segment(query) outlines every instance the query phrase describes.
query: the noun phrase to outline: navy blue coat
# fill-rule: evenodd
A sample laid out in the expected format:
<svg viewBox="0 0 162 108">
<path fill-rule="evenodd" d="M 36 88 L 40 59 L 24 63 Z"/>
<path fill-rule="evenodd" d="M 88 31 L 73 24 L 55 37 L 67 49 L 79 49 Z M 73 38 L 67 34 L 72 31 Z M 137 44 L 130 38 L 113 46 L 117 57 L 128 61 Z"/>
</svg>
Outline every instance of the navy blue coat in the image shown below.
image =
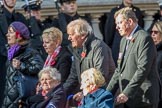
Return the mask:
<svg viewBox="0 0 162 108">
<path fill-rule="evenodd" d="M 108 91 L 103 88 L 99 88 L 98 90 L 91 94 L 86 95 L 81 102 L 80 106 L 77 107 L 79 108 L 113 108 L 113 104 L 114 100 L 112 94 Z"/>
<path fill-rule="evenodd" d="M 65 108 L 66 100 L 66 95 L 62 85 L 61 84 L 57 86 L 50 91 L 46 94 L 46 99 L 40 94 L 35 95 L 31 97 L 27 100 L 27 104 L 30 105 L 27 107 L 32 108 Z"/>
</svg>

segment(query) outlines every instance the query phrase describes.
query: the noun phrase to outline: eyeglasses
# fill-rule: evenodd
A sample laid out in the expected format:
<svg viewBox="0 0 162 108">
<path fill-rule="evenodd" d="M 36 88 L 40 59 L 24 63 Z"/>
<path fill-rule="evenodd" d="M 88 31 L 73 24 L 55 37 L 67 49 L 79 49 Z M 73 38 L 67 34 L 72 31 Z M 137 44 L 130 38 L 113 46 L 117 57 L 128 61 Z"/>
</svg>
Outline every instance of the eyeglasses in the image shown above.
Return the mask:
<svg viewBox="0 0 162 108">
<path fill-rule="evenodd" d="M 159 31 L 154 30 L 150 31 L 151 35 L 152 33 L 156 34 L 161 33 Z"/>
</svg>

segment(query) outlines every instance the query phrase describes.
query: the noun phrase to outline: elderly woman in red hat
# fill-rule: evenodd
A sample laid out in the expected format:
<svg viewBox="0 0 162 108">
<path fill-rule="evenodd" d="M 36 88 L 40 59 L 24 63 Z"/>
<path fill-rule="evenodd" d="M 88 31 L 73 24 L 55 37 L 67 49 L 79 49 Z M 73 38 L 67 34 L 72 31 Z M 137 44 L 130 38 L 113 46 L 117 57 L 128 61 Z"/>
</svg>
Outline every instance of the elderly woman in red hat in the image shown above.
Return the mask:
<svg viewBox="0 0 162 108">
<path fill-rule="evenodd" d="M 18 90 L 17 80 L 16 79 L 19 74 L 24 74 L 22 75 L 37 77 L 38 72 L 42 69 L 43 65 L 43 61 L 40 55 L 33 49 L 28 47 L 28 44 L 30 33 L 28 29 L 23 23 L 19 22 L 14 22 L 9 25 L 7 36 L 6 34 L 8 45 L 8 60 L 7 65 L 6 80 L 5 93 L 5 97 L 3 103 L 3 107 L 6 108 L 18 108 L 19 106 L 19 101 L 21 100 L 25 100 L 26 97 L 21 97 L 21 96 Z M 30 85 L 25 85 L 28 87 L 33 84 L 28 84 Z"/>
</svg>

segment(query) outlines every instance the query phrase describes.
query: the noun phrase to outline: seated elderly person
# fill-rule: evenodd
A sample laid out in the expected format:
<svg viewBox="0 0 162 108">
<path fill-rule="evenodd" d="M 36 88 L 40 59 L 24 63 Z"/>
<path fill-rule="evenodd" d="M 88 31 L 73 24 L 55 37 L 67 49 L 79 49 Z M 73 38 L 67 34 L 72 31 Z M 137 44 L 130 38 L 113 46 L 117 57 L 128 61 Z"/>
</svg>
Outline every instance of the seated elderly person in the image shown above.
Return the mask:
<svg viewBox="0 0 162 108">
<path fill-rule="evenodd" d="M 58 72 L 56 68 L 48 67 L 46 67 L 42 69 L 39 74 L 40 88 L 39 93 L 33 96 L 29 97 L 27 101 L 28 107 L 33 108 L 65 108 L 66 98 L 65 91 L 64 93 L 63 86 L 61 84 L 61 76 L 59 72 Z"/>
<path fill-rule="evenodd" d="M 68 77 L 70 72 L 71 64 L 72 60 L 71 62 L 71 55 L 67 48 L 66 47 L 62 47 L 61 45 L 62 41 L 62 32 L 58 29 L 54 27 L 50 27 L 52 28 L 49 28 L 43 31 L 43 36 L 42 34 L 43 42 L 43 46 L 48 55 L 48 57 L 47 57 L 45 62 L 44 67 L 50 66 L 56 68 L 61 74 L 61 82 L 63 82 L 64 83 Z"/>
<path fill-rule="evenodd" d="M 99 71 L 94 68 L 91 68 L 85 71 L 81 74 L 81 86 L 80 88 L 82 89 L 84 97 L 81 102 L 79 106 L 79 108 L 113 108 L 113 102 L 114 102 L 112 94 L 103 87 L 105 83 L 105 79 L 100 71 Z"/>
</svg>

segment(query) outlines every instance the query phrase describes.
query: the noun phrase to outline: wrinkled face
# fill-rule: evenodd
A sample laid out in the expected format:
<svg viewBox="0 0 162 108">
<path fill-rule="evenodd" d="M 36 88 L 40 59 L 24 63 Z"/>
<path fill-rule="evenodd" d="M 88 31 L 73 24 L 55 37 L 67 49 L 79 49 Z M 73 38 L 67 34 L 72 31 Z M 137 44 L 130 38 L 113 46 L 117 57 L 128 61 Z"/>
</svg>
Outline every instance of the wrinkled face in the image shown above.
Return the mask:
<svg viewBox="0 0 162 108">
<path fill-rule="evenodd" d="M 116 22 L 116 28 L 121 36 L 125 36 L 129 35 L 129 28 L 130 30 L 129 26 L 130 28 L 129 23 L 126 19 L 124 19 L 122 15 L 119 14 L 116 18 L 115 24 Z"/>
<path fill-rule="evenodd" d="M 11 26 L 10 28 L 9 26 L 8 31 L 8 32 L 6 36 L 7 36 L 7 42 L 9 45 L 10 46 L 11 46 L 17 43 L 16 39 L 17 41 L 16 37 L 16 33 Z"/>
<path fill-rule="evenodd" d="M 81 82 L 81 86 L 80 89 L 82 89 L 84 97 L 85 96 L 91 91 L 91 90 L 89 82 L 89 79 L 85 78 L 82 78 Z"/>
<path fill-rule="evenodd" d="M 156 26 L 153 26 L 152 30 L 151 31 L 151 36 L 155 44 L 155 45 L 161 42 L 162 42 L 162 33 L 160 33 Z"/>
<path fill-rule="evenodd" d="M 87 36 L 82 35 L 84 36 L 80 36 L 76 34 L 76 33 L 71 30 L 68 30 L 68 36 L 69 34 L 68 39 L 69 40 L 70 40 L 72 44 L 72 47 L 77 48 L 81 48 L 86 37 Z"/>
<path fill-rule="evenodd" d="M 13 8 L 16 4 L 16 0 L 3 0 L 4 5 L 6 5 L 11 8 Z"/>
<path fill-rule="evenodd" d="M 57 43 L 58 42 L 54 41 L 48 37 L 43 37 L 43 46 L 48 55 L 52 55 L 52 54 L 56 48 L 57 47 Z"/>
<path fill-rule="evenodd" d="M 67 1 L 69 2 L 64 2 L 61 7 L 61 10 L 65 13 L 71 16 L 75 15 L 77 11 L 77 5 L 76 1 Z"/>
<path fill-rule="evenodd" d="M 50 77 L 51 76 L 47 73 L 43 73 L 40 79 L 40 81 L 42 88 L 43 91 L 48 91 L 55 87 L 56 85 L 56 81 Z"/>
</svg>

